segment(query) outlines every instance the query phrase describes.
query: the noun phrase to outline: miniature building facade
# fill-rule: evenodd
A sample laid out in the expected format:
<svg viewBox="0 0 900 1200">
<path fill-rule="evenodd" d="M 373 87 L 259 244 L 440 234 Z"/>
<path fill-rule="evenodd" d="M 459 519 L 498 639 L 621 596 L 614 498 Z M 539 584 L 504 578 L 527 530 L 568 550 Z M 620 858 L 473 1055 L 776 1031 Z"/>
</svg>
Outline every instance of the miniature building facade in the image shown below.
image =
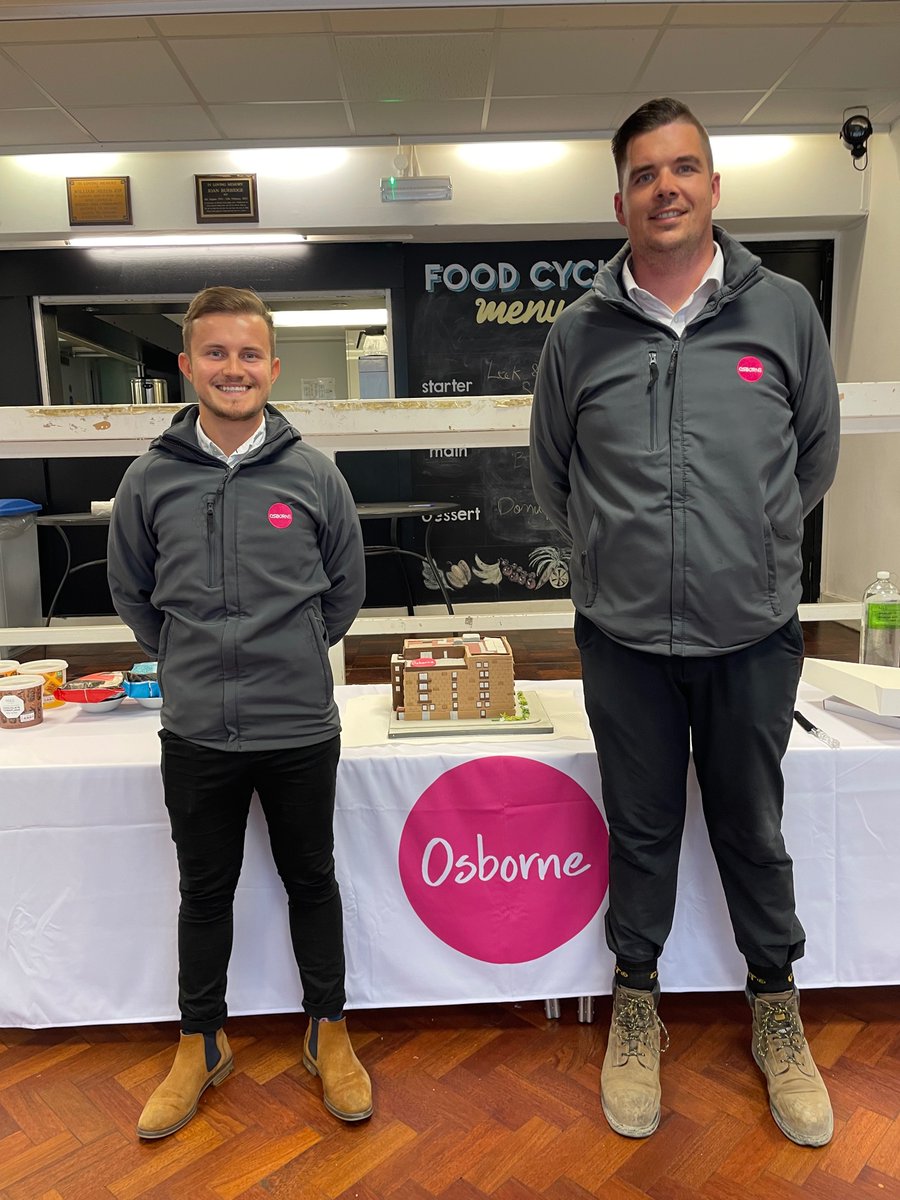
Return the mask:
<svg viewBox="0 0 900 1200">
<path fill-rule="evenodd" d="M 404 640 L 402 653 L 393 655 L 391 661 L 392 705 L 399 720 L 434 720 L 485 719 L 513 713 L 516 707 L 513 654 L 506 637 L 482 637 L 476 634 L 466 634 L 459 637 Z"/>
</svg>

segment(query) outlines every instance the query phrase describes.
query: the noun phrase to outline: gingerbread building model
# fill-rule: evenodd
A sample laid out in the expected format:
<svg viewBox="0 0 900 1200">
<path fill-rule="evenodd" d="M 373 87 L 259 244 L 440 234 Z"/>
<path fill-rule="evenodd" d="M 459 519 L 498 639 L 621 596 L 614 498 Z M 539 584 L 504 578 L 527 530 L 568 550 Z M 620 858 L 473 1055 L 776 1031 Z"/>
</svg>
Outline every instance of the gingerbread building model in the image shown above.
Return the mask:
<svg viewBox="0 0 900 1200">
<path fill-rule="evenodd" d="M 491 718 L 513 713 L 516 705 L 513 655 L 506 637 L 482 637 L 476 634 L 466 634 L 461 636 L 429 639 L 405 639 L 402 653 L 393 655 L 391 661 L 392 705 L 398 720 L 415 721 Z"/>
</svg>

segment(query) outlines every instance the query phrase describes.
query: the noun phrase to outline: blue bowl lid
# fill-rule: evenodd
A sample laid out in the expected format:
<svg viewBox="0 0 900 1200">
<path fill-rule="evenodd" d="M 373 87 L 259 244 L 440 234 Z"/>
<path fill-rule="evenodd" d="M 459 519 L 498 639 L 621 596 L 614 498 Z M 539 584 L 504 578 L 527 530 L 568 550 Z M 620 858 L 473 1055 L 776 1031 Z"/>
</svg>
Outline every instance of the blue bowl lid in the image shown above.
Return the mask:
<svg viewBox="0 0 900 1200">
<path fill-rule="evenodd" d="M 20 515 L 41 511 L 43 505 L 24 499 L 0 499 L 0 517 Z"/>
</svg>

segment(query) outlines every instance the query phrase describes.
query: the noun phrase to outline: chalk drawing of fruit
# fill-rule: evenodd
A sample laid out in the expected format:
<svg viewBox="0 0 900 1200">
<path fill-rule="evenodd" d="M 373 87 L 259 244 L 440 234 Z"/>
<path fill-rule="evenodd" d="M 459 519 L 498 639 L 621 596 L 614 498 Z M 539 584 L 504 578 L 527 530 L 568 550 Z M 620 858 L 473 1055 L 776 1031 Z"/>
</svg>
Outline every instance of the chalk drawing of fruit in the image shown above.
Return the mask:
<svg viewBox="0 0 900 1200">
<path fill-rule="evenodd" d="M 529 564 L 537 575 L 537 586 L 539 588 L 548 582 L 553 588 L 561 589 L 569 584 L 569 574 L 568 565 L 569 551 L 552 546 L 541 546 L 532 551 L 529 555 Z"/>
</svg>

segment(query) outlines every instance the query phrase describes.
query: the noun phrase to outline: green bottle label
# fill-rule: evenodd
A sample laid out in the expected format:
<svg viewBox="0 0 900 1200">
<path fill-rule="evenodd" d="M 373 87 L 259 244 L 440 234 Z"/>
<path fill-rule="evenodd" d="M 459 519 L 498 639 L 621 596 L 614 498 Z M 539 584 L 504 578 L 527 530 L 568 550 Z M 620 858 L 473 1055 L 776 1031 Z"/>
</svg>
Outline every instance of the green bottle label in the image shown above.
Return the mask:
<svg viewBox="0 0 900 1200">
<path fill-rule="evenodd" d="M 900 602 L 870 602 L 868 606 L 867 625 L 869 629 L 900 629 Z"/>
</svg>

